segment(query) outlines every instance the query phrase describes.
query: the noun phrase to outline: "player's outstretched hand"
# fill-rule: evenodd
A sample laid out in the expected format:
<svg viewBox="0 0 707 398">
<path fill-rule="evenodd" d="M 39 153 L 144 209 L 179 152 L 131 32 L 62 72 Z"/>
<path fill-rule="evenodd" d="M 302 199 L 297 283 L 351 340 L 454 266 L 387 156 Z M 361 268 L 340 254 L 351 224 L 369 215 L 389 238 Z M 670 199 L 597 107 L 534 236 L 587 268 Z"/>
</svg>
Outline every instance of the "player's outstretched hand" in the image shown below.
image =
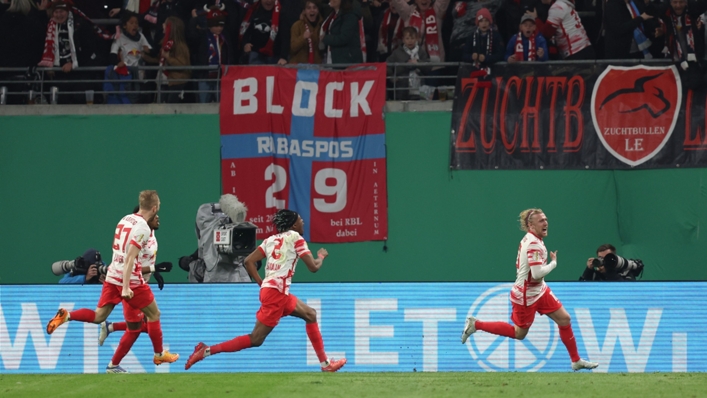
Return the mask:
<svg viewBox="0 0 707 398">
<path fill-rule="evenodd" d="M 157 281 L 159 290 L 162 290 L 164 287 L 164 279 L 159 272 L 156 271 L 153 275 Z"/>
<path fill-rule="evenodd" d="M 319 259 L 323 259 L 322 260 L 328 256 L 328 252 L 326 249 L 322 248 L 320 248 L 317 253 Z"/>
<path fill-rule="evenodd" d="M 155 270 L 159 272 L 170 272 L 173 266 L 171 262 L 163 262 L 155 265 Z"/>
<path fill-rule="evenodd" d="M 550 252 L 550 254 L 552 261 L 557 261 L 557 251 L 552 251 L 554 252 Z"/>
</svg>

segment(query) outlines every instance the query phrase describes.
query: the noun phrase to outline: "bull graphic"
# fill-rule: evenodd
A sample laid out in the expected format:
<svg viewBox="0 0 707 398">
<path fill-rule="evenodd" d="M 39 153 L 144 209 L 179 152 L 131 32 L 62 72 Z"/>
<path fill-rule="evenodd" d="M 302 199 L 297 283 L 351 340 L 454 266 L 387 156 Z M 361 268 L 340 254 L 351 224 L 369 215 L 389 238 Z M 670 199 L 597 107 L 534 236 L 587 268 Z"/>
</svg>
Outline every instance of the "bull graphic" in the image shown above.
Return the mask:
<svg viewBox="0 0 707 398">
<path fill-rule="evenodd" d="M 656 92 L 648 96 L 643 85 L 648 82 L 661 76 L 662 72 L 657 74 L 636 79 L 633 87 L 620 89 L 608 95 L 601 104 L 599 109 L 609 102 L 621 96 L 628 95 L 640 97 L 638 102 L 645 102 L 641 105 L 632 109 L 621 111 L 619 113 L 631 113 L 639 111 L 644 108 L 654 119 L 659 117 L 670 109 L 670 103 L 666 98 L 663 91 L 658 87 L 654 87 Z M 653 100 L 657 97 L 657 101 Z"/>
</svg>

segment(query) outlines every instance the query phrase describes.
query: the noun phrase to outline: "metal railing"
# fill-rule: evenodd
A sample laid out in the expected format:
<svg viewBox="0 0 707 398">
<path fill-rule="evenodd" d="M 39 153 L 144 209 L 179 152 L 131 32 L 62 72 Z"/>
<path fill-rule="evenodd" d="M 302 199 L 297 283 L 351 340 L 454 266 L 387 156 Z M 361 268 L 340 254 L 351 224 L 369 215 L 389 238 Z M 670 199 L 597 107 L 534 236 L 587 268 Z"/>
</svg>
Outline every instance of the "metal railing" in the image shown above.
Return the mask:
<svg viewBox="0 0 707 398">
<path fill-rule="evenodd" d="M 180 86 L 178 91 L 181 96 L 191 96 L 191 102 L 199 102 L 195 96 L 199 94 L 214 94 L 217 103 L 220 95 L 220 87 L 221 69 L 213 66 L 192 66 L 176 67 L 154 66 L 142 66 L 130 68 L 132 74 L 138 73 L 134 78 L 127 80 L 103 77 L 108 67 L 83 67 L 77 68 L 68 73 L 62 73 L 61 68 L 0 68 L 0 104 L 60 104 L 62 97 L 72 96 L 73 103 L 84 103 L 76 99 L 84 95 L 87 103 L 108 103 L 109 96 L 126 96 L 139 97 L 139 103 L 164 102 L 166 93 L 175 94 L 174 90 L 169 88 L 168 82 Z M 465 63 L 453 62 L 442 63 L 419 63 L 414 67 L 426 71 L 418 76 L 420 86 L 411 88 L 408 84 L 400 84 L 409 77 L 410 63 L 387 63 L 387 95 L 389 100 L 401 100 L 431 99 L 436 90 L 435 99 L 445 100 L 453 98 L 458 68 Z M 635 64 L 668 65 L 672 63 L 668 60 L 630 60 L 560 61 L 547 61 L 544 65 L 599 64 Z M 355 66 L 351 64 L 325 65 L 297 64 L 283 66 L 288 68 L 330 70 L 340 70 Z M 182 79 L 169 78 L 165 81 L 163 73 L 171 71 L 205 72 L 203 77 L 193 77 Z M 197 84 L 201 82 L 206 83 L 216 83 L 213 89 L 200 90 Z M 507 63 L 497 63 L 493 68 L 504 67 Z M 113 89 L 105 90 L 104 84 L 113 85 Z M 215 72 L 215 76 L 208 77 L 210 72 Z M 57 79 L 58 76 L 65 76 L 70 78 Z M 139 75 L 150 75 L 140 79 Z"/>
</svg>

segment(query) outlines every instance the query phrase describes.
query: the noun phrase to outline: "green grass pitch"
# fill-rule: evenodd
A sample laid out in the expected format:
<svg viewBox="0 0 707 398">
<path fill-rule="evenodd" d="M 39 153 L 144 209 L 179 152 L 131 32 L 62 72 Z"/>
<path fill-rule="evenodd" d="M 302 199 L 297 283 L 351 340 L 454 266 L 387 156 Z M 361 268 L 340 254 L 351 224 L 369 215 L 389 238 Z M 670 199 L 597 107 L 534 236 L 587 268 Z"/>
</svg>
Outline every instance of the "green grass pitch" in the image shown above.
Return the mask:
<svg viewBox="0 0 707 398">
<path fill-rule="evenodd" d="M 482 397 L 486 398 L 501 397 L 582 397 L 678 397 L 682 398 L 707 397 L 707 373 L 570 373 L 482 373 L 460 372 L 420 373 L 342 373 L 333 374 L 313 373 L 237 373 L 123 374 L 0 375 L 0 394 L 3 398 L 18 397 L 199 397 L 284 397 L 289 398 L 310 397 L 426 397 Z"/>
</svg>

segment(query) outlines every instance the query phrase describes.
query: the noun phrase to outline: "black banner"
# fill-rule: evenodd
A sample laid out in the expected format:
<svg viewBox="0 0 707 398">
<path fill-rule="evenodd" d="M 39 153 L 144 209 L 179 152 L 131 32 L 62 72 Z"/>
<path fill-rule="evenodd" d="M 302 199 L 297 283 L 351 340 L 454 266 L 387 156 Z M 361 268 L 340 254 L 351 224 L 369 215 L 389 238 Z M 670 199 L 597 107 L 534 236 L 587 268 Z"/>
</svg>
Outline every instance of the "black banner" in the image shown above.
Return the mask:
<svg viewBox="0 0 707 398">
<path fill-rule="evenodd" d="M 451 143 L 451 168 L 456 169 L 611 169 L 700 167 L 707 166 L 707 125 L 705 121 L 707 90 L 683 90 L 678 69 L 674 66 L 625 65 L 590 63 L 546 63 L 532 62 L 492 67 L 487 77 L 470 66 L 460 68 L 453 107 Z"/>
</svg>

